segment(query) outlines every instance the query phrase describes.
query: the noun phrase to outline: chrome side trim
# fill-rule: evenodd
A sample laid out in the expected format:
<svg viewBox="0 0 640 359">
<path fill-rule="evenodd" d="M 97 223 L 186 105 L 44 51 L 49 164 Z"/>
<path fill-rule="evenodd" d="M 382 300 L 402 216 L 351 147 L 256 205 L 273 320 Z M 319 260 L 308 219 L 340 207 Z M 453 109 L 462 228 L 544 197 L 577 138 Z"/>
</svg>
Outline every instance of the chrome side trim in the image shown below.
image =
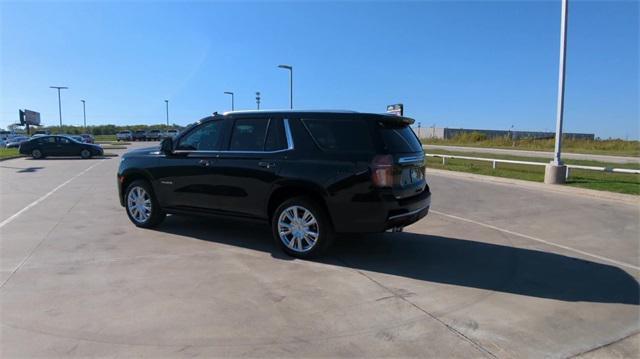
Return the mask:
<svg viewBox="0 0 640 359">
<path fill-rule="evenodd" d="M 284 120 L 283 118 L 285 133 L 288 147 L 286 148 L 289 150 L 293 150 L 294 148 L 294 144 L 292 135 L 289 123 L 289 119 L 285 118 Z"/>
<path fill-rule="evenodd" d="M 388 220 L 391 220 L 407 216 L 410 216 L 420 212 L 430 207 L 430 205 L 428 205 L 413 211 L 397 215 L 389 217 Z"/>
<path fill-rule="evenodd" d="M 420 162 L 424 161 L 425 157 L 424 155 L 420 156 L 402 157 L 398 159 L 398 163 L 404 164 L 402 163 L 416 162 Z"/>
</svg>

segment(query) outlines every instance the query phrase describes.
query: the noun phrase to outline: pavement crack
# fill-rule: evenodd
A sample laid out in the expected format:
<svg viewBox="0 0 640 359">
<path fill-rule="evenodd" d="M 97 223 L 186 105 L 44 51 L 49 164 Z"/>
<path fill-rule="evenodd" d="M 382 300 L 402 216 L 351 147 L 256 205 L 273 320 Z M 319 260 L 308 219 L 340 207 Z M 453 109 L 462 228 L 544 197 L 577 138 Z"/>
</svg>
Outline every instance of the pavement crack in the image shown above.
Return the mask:
<svg viewBox="0 0 640 359">
<path fill-rule="evenodd" d="M 492 358 L 497 358 L 497 356 L 472 339 L 426 310 L 422 308 L 407 298 L 407 296 L 399 294 L 390 288 L 386 286 L 360 270 L 356 269 L 343 259 L 337 256 L 335 256 L 338 261 L 343 263 L 346 267 L 350 268 L 359 274 L 391 294 L 393 296 L 407 303 L 442 325 L 453 334 L 468 342 L 475 348 L 486 355 Z"/>
</svg>

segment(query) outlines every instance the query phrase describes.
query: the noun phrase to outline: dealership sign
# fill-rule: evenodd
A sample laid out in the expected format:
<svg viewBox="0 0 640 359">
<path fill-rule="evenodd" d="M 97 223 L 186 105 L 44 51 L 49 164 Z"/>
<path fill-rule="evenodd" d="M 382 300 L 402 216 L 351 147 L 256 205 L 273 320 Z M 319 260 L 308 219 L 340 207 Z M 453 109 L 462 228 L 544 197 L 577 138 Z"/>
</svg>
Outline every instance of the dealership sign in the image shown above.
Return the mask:
<svg viewBox="0 0 640 359">
<path fill-rule="evenodd" d="M 26 110 L 22 111 L 24 110 L 19 110 L 20 124 L 23 125 L 34 125 L 39 126 L 40 124 L 40 114 L 41 113 L 33 111 L 24 109 Z"/>
<path fill-rule="evenodd" d="M 403 116 L 403 104 L 394 104 L 392 105 L 388 105 L 387 108 L 387 113 L 389 113 L 393 114 L 397 116 Z"/>
</svg>

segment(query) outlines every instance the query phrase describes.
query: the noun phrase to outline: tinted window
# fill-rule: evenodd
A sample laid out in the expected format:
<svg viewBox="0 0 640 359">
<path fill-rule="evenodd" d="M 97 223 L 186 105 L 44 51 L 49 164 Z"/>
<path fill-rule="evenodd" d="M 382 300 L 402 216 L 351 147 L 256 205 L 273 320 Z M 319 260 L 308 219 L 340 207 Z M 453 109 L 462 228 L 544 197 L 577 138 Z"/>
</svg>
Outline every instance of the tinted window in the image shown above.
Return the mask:
<svg viewBox="0 0 640 359">
<path fill-rule="evenodd" d="M 409 126 L 394 126 L 382 125 L 380 130 L 385 147 L 390 153 L 417 152 L 422 152 L 422 146 L 413 131 Z"/>
<path fill-rule="evenodd" d="M 265 151 L 273 151 L 285 149 L 287 148 L 286 138 L 285 136 L 283 122 L 281 119 L 271 119 L 269 123 L 268 131 L 267 136 L 265 143 Z"/>
<path fill-rule="evenodd" d="M 181 138 L 176 150 L 218 150 L 221 135 L 222 125 L 222 121 L 209 121 L 195 128 L 183 137 Z"/>
<path fill-rule="evenodd" d="M 303 122 L 320 148 L 324 150 L 347 152 L 372 152 L 373 146 L 371 135 L 368 124 L 364 120 L 356 119 L 302 119 Z"/>
<path fill-rule="evenodd" d="M 234 122 L 229 149 L 235 151 L 262 151 L 264 147 L 266 130 L 267 128 L 268 120 L 264 119 L 239 119 Z"/>
<path fill-rule="evenodd" d="M 71 142 L 71 140 L 67 138 L 61 137 L 59 137 L 58 140 L 59 143 L 64 144 L 70 144 Z"/>
<path fill-rule="evenodd" d="M 38 140 L 38 142 L 42 144 L 50 143 L 51 144 L 55 143 L 55 137 L 45 137 Z"/>
</svg>

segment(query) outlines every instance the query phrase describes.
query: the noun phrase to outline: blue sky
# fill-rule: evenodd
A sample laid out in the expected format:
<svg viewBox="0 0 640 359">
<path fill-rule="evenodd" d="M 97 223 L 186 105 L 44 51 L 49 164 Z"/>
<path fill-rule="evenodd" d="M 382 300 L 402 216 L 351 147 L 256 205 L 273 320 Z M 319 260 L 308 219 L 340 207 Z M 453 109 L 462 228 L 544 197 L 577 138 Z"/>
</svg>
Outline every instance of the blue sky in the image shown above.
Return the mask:
<svg viewBox="0 0 640 359">
<path fill-rule="evenodd" d="M 230 102 L 224 91 L 236 92 L 236 109 L 255 109 L 255 91 L 262 91 L 262 108 L 286 108 L 288 104 L 288 72 L 275 67 L 283 62 L 294 66 L 294 106 L 300 109 L 349 109 L 382 113 L 388 103 L 404 102 L 406 114 L 427 126 L 503 129 L 553 130 L 555 124 L 560 8 L 560 1 L 434 2 L 256 2 L 128 2 L 0 2 L 0 128 L 15 121 L 20 107 L 40 111 L 44 124 L 58 124 L 57 95 L 50 85 L 70 86 L 63 94 L 63 122 L 70 124 L 82 124 L 81 99 L 86 99 L 88 123 L 149 124 L 164 122 L 164 99 L 169 99 L 171 122 L 186 124 L 216 111 L 230 110 Z M 639 19 L 638 2 L 570 1 L 565 131 L 593 132 L 602 137 L 639 138 Z"/>
</svg>

